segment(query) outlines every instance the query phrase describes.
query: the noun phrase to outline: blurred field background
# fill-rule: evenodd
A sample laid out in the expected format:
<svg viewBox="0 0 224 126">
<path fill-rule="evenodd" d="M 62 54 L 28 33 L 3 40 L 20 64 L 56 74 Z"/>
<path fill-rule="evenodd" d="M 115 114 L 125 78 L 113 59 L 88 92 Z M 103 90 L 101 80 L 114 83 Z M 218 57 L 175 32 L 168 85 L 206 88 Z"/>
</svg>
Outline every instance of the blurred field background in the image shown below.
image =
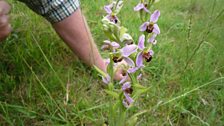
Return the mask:
<svg viewBox="0 0 224 126">
<path fill-rule="evenodd" d="M 140 116 L 137 126 L 210 126 L 224 126 L 224 44 L 223 40 L 224 36 L 224 0 L 161 0 L 153 6 L 152 10 L 159 9 L 161 12 L 161 17 L 158 23 L 161 29 L 161 34 L 158 38 L 158 43 L 154 50 L 156 54 L 152 62 L 145 67 L 144 77 L 142 84 L 151 88 L 136 104 L 134 111 L 143 110 L 148 110 L 148 112 Z M 102 83 L 97 73 L 81 63 L 61 40 L 60 40 L 47 21 L 30 11 L 26 6 L 19 2 L 12 0 L 8 0 L 12 6 L 11 19 L 13 30 L 11 35 L 5 42 L 0 44 L 0 125 L 76 125 L 87 126 L 92 125 L 101 126 L 107 119 L 108 105 L 110 97 L 103 91 Z M 81 0 L 83 12 L 85 14 L 97 45 L 100 47 L 105 37 L 102 31 L 101 20 L 104 14 L 103 6 L 109 2 L 106 0 Z M 139 34 L 138 28 L 141 23 L 138 17 L 138 14 L 133 12 L 133 7 L 138 4 L 138 0 L 130 0 L 125 2 L 125 5 L 119 17 L 137 42 Z M 67 88 L 69 91 L 69 101 L 65 102 Z"/>
</svg>

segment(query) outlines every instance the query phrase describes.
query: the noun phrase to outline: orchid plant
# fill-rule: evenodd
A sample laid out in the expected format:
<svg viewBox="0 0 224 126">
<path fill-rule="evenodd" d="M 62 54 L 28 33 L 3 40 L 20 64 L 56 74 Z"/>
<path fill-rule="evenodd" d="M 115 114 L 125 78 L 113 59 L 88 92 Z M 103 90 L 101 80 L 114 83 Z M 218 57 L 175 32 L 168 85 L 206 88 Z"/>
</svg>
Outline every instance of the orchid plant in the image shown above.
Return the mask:
<svg viewBox="0 0 224 126">
<path fill-rule="evenodd" d="M 154 54 L 153 49 L 157 42 L 156 37 L 160 34 L 160 30 L 157 22 L 160 16 L 160 11 L 156 10 L 151 13 L 150 9 L 153 4 L 156 0 L 142 0 L 134 7 L 133 11 L 139 12 L 142 23 L 139 28 L 139 32 L 140 34 L 137 43 L 128 32 L 127 28 L 121 25 L 121 21 L 119 20 L 118 15 L 122 8 L 124 4 L 124 0 L 113 0 L 110 4 L 105 6 L 104 9 L 107 14 L 102 20 L 103 30 L 108 39 L 104 41 L 104 44 L 101 49 L 107 52 L 109 58 L 108 58 L 106 62 L 107 66 L 107 73 L 106 73 L 95 67 L 98 72 L 101 73 L 102 78 L 103 82 L 109 87 L 105 91 L 114 98 L 110 107 L 110 112 L 108 120 L 111 126 L 135 125 L 137 121 L 137 116 L 128 117 L 128 113 L 138 100 L 139 96 L 148 91 L 148 88 L 140 84 L 142 76 L 141 72 L 145 66 L 143 65 L 151 61 Z M 118 69 L 122 69 L 123 78 L 119 83 L 113 82 L 114 75 Z"/>
</svg>

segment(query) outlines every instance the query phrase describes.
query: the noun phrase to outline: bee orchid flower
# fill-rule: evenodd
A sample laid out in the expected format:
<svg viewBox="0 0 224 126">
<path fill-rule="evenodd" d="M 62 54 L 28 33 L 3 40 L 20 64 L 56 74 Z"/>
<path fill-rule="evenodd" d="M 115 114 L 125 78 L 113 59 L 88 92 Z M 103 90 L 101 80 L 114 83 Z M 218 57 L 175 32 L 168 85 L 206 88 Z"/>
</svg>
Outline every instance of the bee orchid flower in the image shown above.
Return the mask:
<svg viewBox="0 0 224 126">
<path fill-rule="evenodd" d="M 120 45 L 116 42 L 110 42 L 109 40 L 105 40 L 104 43 L 104 45 L 100 48 L 103 50 L 113 50 L 111 51 L 116 52 L 114 51 L 120 47 Z"/>
<path fill-rule="evenodd" d="M 123 105 L 127 108 L 128 108 L 132 105 L 134 101 L 130 96 L 130 94 L 126 93 L 124 93 L 125 99 L 123 101 Z"/>
<path fill-rule="evenodd" d="M 149 33 L 161 34 L 160 33 L 160 29 L 158 25 L 157 26 L 157 22 L 160 16 L 160 12 L 161 11 L 158 10 L 154 11 L 154 12 L 151 16 L 149 21 L 144 23 L 140 26 L 140 31 L 145 32 L 145 31 Z"/>
<path fill-rule="evenodd" d="M 148 4 L 143 2 L 141 3 L 139 3 L 135 8 L 134 6 L 134 11 L 139 11 L 144 10 L 145 12 L 149 13 L 149 10 L 147 8 Z"/>
<path fill-rule="evenodd" d="M 125 82 L 127 83 L 124 83 L 122 87 L 122 91 L 124 92 L 125 99 L 123 101 L 123 105 L 127 108 L 128 108 L 132 105 L 130 104 L 133 104 L 134 100 L 132 99 L 130 95 L 132 94 L 133 90 L 131 87 L 131 83 L 129 82 Z"/>
<path fill-rule="evenodd" d="M 119 12 L 123 6 L 123 1 L 122 0 L 120 1 L 116 4 L 116 2 L 114 2 L 108 5 L 104 6 L 104 10 L 105 10 L 107 14 L 106 18 L 110 21 L 116 24 L 120 21 L 119 20 L 117 16 L 116 16 Z"/>
<path fill-rule="evenodd" d="M 137 67 L 141 67 L 145 66 L 143 64 L 144 59 L 147 61 L 145 62 L 150 62 L 154 53 L 153 50 L 146 48 L 144 44 L 145 42 L 145 35 L 141 35 L 139 38 L 138 47 L 141 51 L 137 54 L 136 63 Z"/>
</svg>

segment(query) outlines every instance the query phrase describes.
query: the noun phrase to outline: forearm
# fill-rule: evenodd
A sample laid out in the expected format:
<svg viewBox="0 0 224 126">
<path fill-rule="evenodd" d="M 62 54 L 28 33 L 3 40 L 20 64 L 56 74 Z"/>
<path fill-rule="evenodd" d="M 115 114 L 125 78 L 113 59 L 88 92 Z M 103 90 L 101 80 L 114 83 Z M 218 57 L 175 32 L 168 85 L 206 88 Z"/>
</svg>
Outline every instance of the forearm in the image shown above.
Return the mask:
<svg viewBox="0 0 224 126">
<path fill-rule="evenodd" d="M 105 71 L 106 71 L 106 68 L 103 60 L 99 53 L 97 48 L 94 42 L 93 41 L 91 34 L 87 25 L 84 17 L 81 13 L 80 9 L 77 10 L 77 11 L 72 14 L 72 15 L 60 22 L 53 24 L 53 26 L 55 30 L 58 34 L 64 41 L 72 50 L 82 61 L 88 65 L 92 66 L 95 65 L 101 69 Z"/>
</svg>

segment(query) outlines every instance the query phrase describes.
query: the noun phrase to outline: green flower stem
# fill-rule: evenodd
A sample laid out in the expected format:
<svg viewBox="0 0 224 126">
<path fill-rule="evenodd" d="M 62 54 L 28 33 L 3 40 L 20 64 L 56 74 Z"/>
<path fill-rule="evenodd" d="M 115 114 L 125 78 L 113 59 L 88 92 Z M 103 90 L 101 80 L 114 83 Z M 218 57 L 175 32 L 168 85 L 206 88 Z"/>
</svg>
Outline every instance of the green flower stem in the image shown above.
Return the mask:
<svg viewBox="0 0 224 126">
<path fill-rule="evenodd" d="M 121 42 L 119 35 L 119 32 L 115 32 L 114 35 L 116 39 L 116 42 L 122 43 Z"/>
<path fill-rule="evenodd" d="M 155 1 L 156 0 L 149 0 L 148 5 L 148 10 L 150 10 L 150 9 Z"/>
<path fill-rule="evenodd" d="M 139 11 L 140 15 L 140 21 L 141 19 L 142 23 L 145 22 L 144 16 L 145 18 L 143 10 L 141 10 Z"/>
<path fill-rule="evenodd" d="M 109 83 L 108 85 L 108 89 L 111 91 L 115 90 L 114 89 L 114 87 L 113 83 Z"/>
<path fill-rule="evenodd" d="M 149 46 L 148 46 L 146 51 L 149 52 L 152 48 L 152 44 L 150 42 Z"/>
<path fill-rule="evenodd" d="M 138 83 L 137 77 L 136 74 L 129 74 L 129 76 L 131 80 L 131 81 L 133 84 Z"/>
<path fill-rule="evenodd" d="M 108 71 L 109 75 L 111 78 L 111 82 L 113 85 L 114 80 L 113 82 L 114 74 L 114 70 L 113 66 L 114 66 L 113 58 L 113 54 L 111 52 L 110 55 L 110 62 L 108 67 Z"/>
</svg>

